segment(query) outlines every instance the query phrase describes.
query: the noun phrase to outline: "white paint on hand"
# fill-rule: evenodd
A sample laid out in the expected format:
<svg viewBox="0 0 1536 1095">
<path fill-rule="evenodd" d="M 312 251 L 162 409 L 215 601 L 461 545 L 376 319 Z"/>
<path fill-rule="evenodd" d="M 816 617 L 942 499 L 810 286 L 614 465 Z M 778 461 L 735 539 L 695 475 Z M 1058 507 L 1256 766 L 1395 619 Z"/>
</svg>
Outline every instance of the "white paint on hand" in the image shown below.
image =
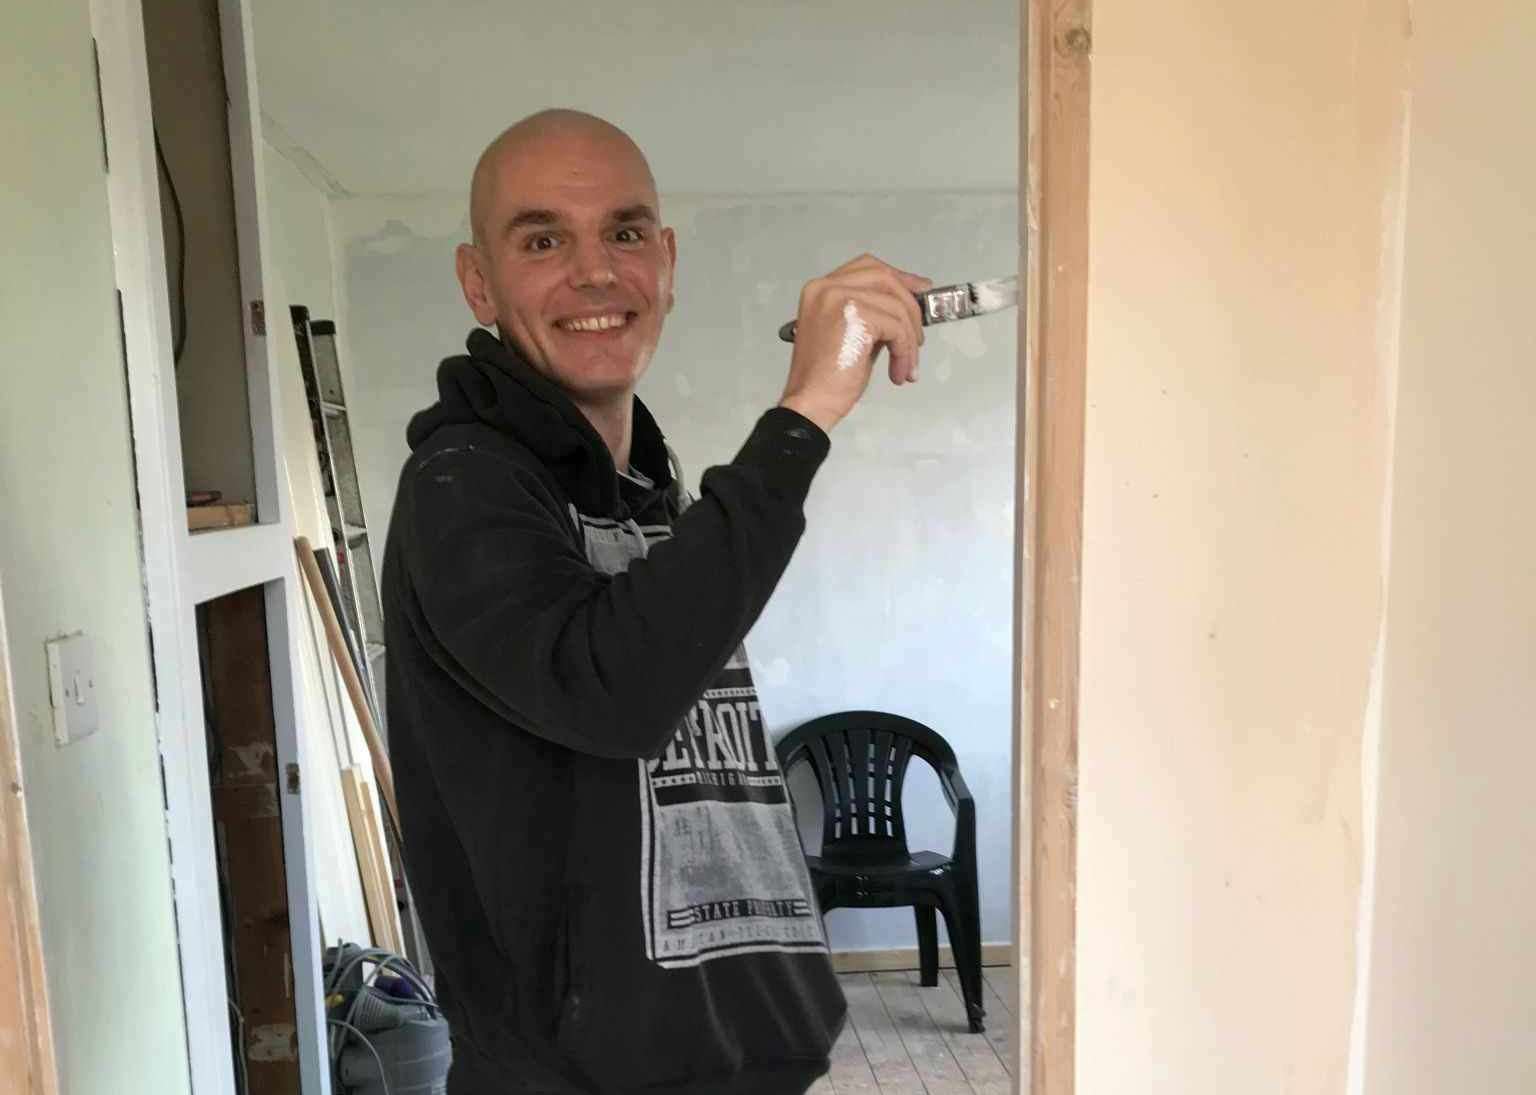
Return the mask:
<svg viewBox="0 0 1536 1095">
<path fill-rule="evenodd" d="M 865 360 L 873 343 L 873 336 L 854 303 L 850 301 L 844 304 L 842 313 L 844 321 L 844 333 L 837 360 L 839 370 L 845 370 L 857 366 Z"/>
</svg>

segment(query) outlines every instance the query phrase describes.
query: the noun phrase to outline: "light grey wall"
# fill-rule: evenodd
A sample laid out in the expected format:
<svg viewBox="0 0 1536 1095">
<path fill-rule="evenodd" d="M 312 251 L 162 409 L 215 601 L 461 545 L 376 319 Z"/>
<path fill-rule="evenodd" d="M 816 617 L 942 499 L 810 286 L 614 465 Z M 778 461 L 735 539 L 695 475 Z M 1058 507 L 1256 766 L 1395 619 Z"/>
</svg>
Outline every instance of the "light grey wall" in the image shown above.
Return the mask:
<svg viewBox="0 0 1536 1095">
<path fill-rule="evenodd" d="M 60 0 L 52 4 L 0 4 L 0 144 L 6 149 L 0 196 L 0 230 L 5 241 L 0 280 L 0 562 L 48 980 L 63 1092 L 171 1095 L 188 1090 L 188 1071 L 143 597 L 140 583 L 134 480 L 87 2 Z M 101 724 L 97 734 L 61 749 L 53 744 L 44 640 L 78 628 L 93 638 Z"/>
<path fill-rule="evenodd" d="M 372 0 L 252 0 L 264 109 L 350 193 L 369 196 L 461 191 L 469 165 L 493 133 L 526 113 L 556 105 L 594 111 L 624 127 L 647 150 L 664 193 L 748 193 L 1013 186 L 1017 171 L 1019 4 L 1014 0 L 971 0 L 955 12 L 918 0 L 747 0 L 725 6 L 708 0 L 656 0 L 626 5 L 604 0 L 565 0 L 554 6 L 523 0 L 451 0 L 445 3 L 382 3 Z"/>
<path fill-rule="evenodd" d="M 334 277 L 331 253 L 329 195 L 310 181 L 282 150 L 269 144 L 264 144 L 262 157 L 267 211 L 266 225 L 270 259 L 277 275 L 282 281 L 287 302 L 308 306 L 312 319 L 335 319 Z"/>
<path fill-rule="evenodd" d="M 279 371 L 284 461 L 296 534 L 306 536 L 318 550 L 331 545 L 331 533 L 296 343 L 290 323 L 289 303 L 306 304 L 314 320 L 334 317 L 328 198 L 282 152 L 264 143 L 262 159 L 269 266 L 263 271 L 273 353 Z M 341 791 L 340 766 L 367 763 L 367 753 L 310 597 L 301 590 L 298 600 L 305 612 L 295 617 L 300 677 L 300 736 L 304 770 L 315 774 L 306 784 L 310 822 L 311 882 L 329 941 L 371 938 L 350 824 Z"/>
<path fill-rule="evenodd" d="M 1011 313 L 929 330 L 920 385 L 896 391 L 879 375 L 863 405 L 834 434 L 833 449 L 808 502 L 808 534 L 749 643 L 770 725 L 779 734 L 818 714 L 849 708 L 885 708 L 931 724 L 953 742 L 978 803 L 984 938 L 1003 942 L 1009 937 L 1013 440 L 1016 316 Z M 691 487 L 705 466 L 729 460 L 757 417 L 780 397 L 789 355 L 774 333 L 794 312 L 801 283 L 866 249 L 943 283 L 1012 273 L 1017 265 L 1017 200 L 1012 192 L 891 193 L 663 199 L 663 214 L 679 236 L 678 302 L 642 391 L 684 461 Z M 437 360 L 458 350 L 472 322 L 452 274 L 452 252 L 465 230 L 461 198 L 340 201 L 333 206 L 342 320 L 369 527 L 384 530 L 405 445 L 404 428 L 409 416 L 432 400 Z M 834 912 L 828 921 L 836 947 L 914 946 L 910 912 Z M 908 792 L 915 845 L 947 851 L 952 827 L 935 781 L 918 776 Z"/>
</svg>

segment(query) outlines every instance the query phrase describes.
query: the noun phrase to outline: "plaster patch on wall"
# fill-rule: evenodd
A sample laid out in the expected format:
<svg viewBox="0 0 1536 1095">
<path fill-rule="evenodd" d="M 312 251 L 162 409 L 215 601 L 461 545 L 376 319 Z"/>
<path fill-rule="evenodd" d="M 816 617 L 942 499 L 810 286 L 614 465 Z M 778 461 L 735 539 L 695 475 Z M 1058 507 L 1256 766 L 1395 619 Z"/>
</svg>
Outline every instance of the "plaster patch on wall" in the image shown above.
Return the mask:
<svg viewBox="0 0 1536 1095">
<path fill-rule="evenodd" d="M 386 221 L 374 234 L 360 238 L 354 243 L 360 254 L 375 256 L 394 256 L 400 254 L 419 237 L 397 218 Z"/>
<path fill-rule="evenodd" d="M 730 255 L 731 270 L 734 274 L 741 275 L 750 273 L 753 267 L 754 256 L 751 248 L 739 245 L 731 248 Z"/>
<path fill-rule="evenodd" d="M 664 204 L 662 215 L 662 220 L 668 227 L 672 227 L 678 235 L 692 234 L 695 230 L 698 206 L 690 204 L 683 204 L 681 213 L 673 212 L 673 205 L 669 202 Z"/>
<path fill-rule="evenodd" d="M 982 359 L 988 352 L 986 337 L 981 320 L 967 320 L 940 328 L 949 345 L 965 357 L 972 360 Z"/>
<path fill-rule="evenodd" d="M 792 678 L 792 669 L 788 659 L 779 657 L 769 661 L 758 669 L 758 674 L 765 683 L 772 686 L 782 686 L 789 683 Z"/>
<path fill-rule="evenodd" d="M 334 230 L 343 250 L 357 247 L 378 236 L 440 240 L 460 242 L 470 239 L 467 198 L 455 195 L 451 198 L 428 196 L 405 198 L 359 198 L 335 201 L 331 206 Z M 447 257 L 451 277 L 451 251 Z"/>
<path fill-rule="evenodd" d="M 1361 786 L 1361 873 L 1355 939 L 1356 970 L 1345 1088 L 1347 1095 L 1365 1095 L 1366 1067 L 1378 859 L 1380 770 L 1383 729 L 1383 688 L 1389 606 L 1392 512 L 1402 321 L 1402 307 L 1412 111 L 1412 92 L 1402 91 L 1398 138 L 1398 175 L 1383 197 L 1381 208 L 1382 238 L 1376 332 L 1376 352 L 1385 398 L 1386 461 L 1382 504 L 1380 557 L 1382 576 L 1380 626 L 1373 656 L 1362 730 Z"/>
<path fill-rule="evenodd" d="M 273 761 L 275 747 L 270 744 L 259 742 L 241 746 L 230 746 L 225 750 L 226 755 L 238 761 L 241 770 L 228 773 L 231 778 L 261 774 L 268 766 L 268 762 Z"/>
<path fill-rule="evenodd" d="M 264 1062 L 297 1061 L 297 1037 L 294 1025 L 278 1023 L 254 1026 L 250 1029 L 247 1044 L 247 1052 L 250 1060 Z"/>
</svg>

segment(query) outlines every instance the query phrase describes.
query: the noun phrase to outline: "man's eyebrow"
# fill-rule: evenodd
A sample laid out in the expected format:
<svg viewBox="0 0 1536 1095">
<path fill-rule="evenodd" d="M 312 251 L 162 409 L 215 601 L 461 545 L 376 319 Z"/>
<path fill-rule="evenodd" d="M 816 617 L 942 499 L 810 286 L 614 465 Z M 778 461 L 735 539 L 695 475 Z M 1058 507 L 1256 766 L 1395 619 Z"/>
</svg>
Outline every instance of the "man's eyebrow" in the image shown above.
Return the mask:
<svg viewBox="0 0 1536 1095">
<path fill-rule="evenodd" d="M 623 207 L 614 211 L 612 219 L 618 222 L 647 221 L 653 223 L 657 222 L 658 218 L 654 209 L 646 204 L 640 203 L 634 205 Z"/>
<path fill-rule="evenodd" d="M 517 210 L 503 225 L 502 234 L 506 235 L 525 227 L 547 227 L 561 224 L 561 217 L 553 210 L 533 208 Z M 641 221 L 657 223 L 659 219 L 654 209 L 644 202 L 615 209 L 610 217 L 613 222 L 626 223 Z"/>
<path fill-rule="evenodd" d="M 520 228 L 531 226 L 550 226 L 558 224 L 560 220 L 559 216 L 553 211 L 545 209 L 521 209 L 508 219 L 502 228 L 503 234 L 508 234 Z"/>
</svg>

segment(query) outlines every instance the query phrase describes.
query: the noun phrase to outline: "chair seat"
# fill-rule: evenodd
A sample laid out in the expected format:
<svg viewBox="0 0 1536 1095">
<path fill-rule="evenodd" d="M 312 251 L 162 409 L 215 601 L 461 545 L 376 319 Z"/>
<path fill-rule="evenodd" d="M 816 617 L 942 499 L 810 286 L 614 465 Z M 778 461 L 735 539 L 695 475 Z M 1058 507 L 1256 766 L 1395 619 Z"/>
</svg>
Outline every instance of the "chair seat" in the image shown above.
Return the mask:
<svg viewBox="0 0 1536 1095">
<path fill-rule="evenodd" d="M 902 876 L 942 871 L 953 866 L 951 858 L 928 850 L 909 854 L 867 859 L 829 859 L 817 856 L 806 856 L 806 862 L 812 873 L 829 878 L 876 877 Z"/>
</svg>

